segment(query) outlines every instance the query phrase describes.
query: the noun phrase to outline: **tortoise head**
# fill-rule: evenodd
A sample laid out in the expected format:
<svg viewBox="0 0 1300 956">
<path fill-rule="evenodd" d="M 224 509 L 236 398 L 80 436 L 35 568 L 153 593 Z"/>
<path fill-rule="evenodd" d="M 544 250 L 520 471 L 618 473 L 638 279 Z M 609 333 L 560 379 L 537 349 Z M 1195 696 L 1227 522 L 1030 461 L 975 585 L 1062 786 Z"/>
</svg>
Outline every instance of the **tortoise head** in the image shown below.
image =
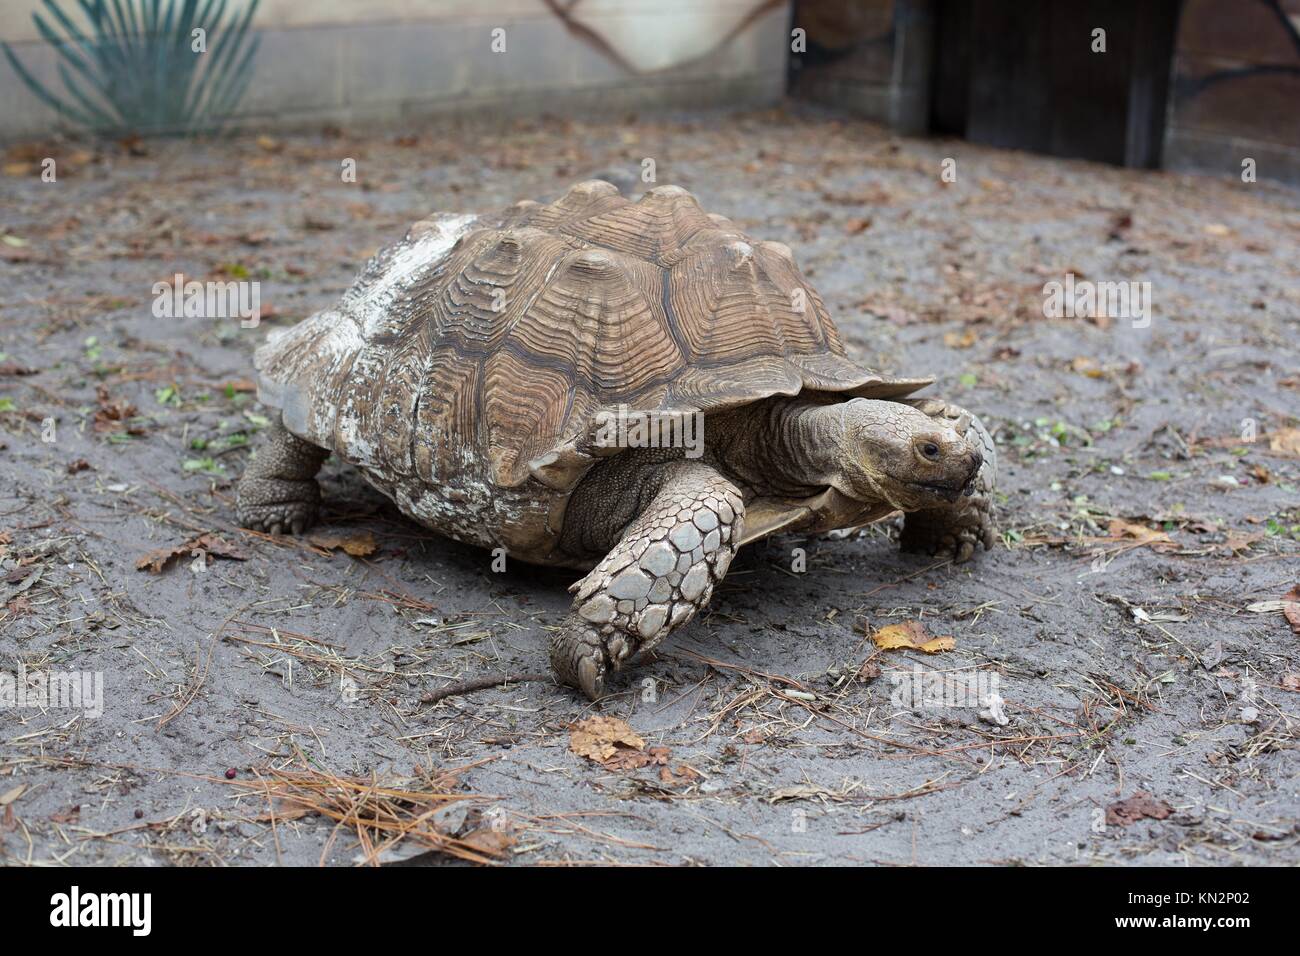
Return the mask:
<svg viewBox="0 0 1300 956">
<path fill-rule="evenodd" d="M 967 421 L 943 424 L 909 405 L 891 401 L 854 399 L 836 406 L 842 417 L 842 440 L 836 489 L 860 501 L 884 501 L 895 508 L 910 511 L 943 506 L 973 493 L 975 479 L 984 460 L 980 448 L 966 437 Z"/>
</svg>

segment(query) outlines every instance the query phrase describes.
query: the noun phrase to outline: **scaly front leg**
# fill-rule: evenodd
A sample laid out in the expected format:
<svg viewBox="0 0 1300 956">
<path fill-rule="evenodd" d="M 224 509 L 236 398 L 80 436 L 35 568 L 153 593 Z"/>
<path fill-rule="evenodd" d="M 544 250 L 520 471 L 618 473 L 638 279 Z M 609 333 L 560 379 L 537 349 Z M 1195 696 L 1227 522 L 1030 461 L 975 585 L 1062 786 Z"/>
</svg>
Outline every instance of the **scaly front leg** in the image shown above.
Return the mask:
<svg viewBox="0 0 1300 956">
<path fill-rule="evenodd" d="M 974 415 L 957 406 L 935 399 L 919 399 L 908 402 L 926 415 L 950 425 L 980 448 L 984 460 L 975 480 L 973 494 L 956 499 L 952 505 L 906 513 L 900 543 L 902 550 L 952 558 L 957 564 L 970 560 L 978 543 L 990 551 L 997 537 L 992 498 L 996 486 L 997 472 L 996 448 L 989 432 Z"/>
<path fill-rule="evenodd" d="M 644 483 L 641 489 L 625 487 L 622 494 L 650 502 L 624 530 L 620 540 L 594 570 L 572 587 L 577 593 L 570 613 L 551 641 L 550 656 L 557 681 L 579 688 L 593 701 L 602 695 L 606 673 L 659 644 L 671 631 L 687 623 L 706 603 L 729 566 L 742 531 L 743 501 L 737 488 L 713 468 L 702 463 L 678 462 L 648 466 L 636 477 Z"/>
</svg>

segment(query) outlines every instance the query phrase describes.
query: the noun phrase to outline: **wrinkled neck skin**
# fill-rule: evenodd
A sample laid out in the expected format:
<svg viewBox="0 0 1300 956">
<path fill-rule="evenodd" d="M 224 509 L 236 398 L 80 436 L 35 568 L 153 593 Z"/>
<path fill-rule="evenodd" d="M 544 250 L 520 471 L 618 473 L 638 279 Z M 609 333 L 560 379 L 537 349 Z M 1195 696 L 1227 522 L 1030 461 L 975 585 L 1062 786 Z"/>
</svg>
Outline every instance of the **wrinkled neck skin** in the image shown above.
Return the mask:
<svg viewBox="0 0 1300 956">
<path fill-rule="evenodd" d="M 849 497 L 865 503 L 891 503 L 880 482 L 865 469 L 849 467 L 858 457 L 849 446 L 849 418 L 859 421 L 869 406 L 880 406 L 883 413 L 891 403 L 835 401 L 829 404 L 798 397 L 789 399 L 776 398 L 708 418 L 705 424 L 705 453 L 722 470 L 760 495 L 796 498 L 810 497 L 830 487 Z"/>
</svg>

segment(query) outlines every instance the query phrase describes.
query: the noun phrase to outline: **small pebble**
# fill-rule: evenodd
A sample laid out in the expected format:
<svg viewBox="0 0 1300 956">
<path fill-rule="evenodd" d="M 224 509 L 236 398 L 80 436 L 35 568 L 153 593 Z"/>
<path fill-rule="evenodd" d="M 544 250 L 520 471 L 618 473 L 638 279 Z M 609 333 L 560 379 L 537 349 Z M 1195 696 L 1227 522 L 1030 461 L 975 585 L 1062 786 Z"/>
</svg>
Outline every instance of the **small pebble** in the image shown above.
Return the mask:
<svg viewBox="0 0 1300 956">
<path fill-rule="evenodd" d="M 228 768 L 225 772 L 226 779 L 235 779 L 237 775 L 237 770 L 234 768 Z"/>
<path fill-rule="evenodd" d="M 142 819 L 144 816 L 144 810 L 137 808 L 134 812 L 134 819 Z"/>
</svg>

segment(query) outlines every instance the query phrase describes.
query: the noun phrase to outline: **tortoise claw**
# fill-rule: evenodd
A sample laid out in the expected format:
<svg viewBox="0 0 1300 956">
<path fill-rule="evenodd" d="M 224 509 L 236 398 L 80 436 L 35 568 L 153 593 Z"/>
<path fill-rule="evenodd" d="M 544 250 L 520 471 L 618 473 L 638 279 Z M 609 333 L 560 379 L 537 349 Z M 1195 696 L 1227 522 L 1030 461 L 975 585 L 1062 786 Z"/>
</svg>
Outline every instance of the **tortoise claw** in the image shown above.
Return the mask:
<svg viewBox="0 0 1300 956">
<path fill-rule="evenodd" d="M 579 659 L 577 672 L 579 687 L 590 700 L 596 700 L 603 696 L 604 690 L 604 668 L 603 661 L 597 661 L 594 656 L 589 655 Z"/>
<path fill-rule="evenodd" d="M 555 676 L 560 683 L 577 688 L 593 701 L 604 695 L 604 681 L 608 666 L 603 642 L 598 632 L 587 622 L 573 615 L 569 615 L 558 632 L 553 635 L 550 642 L 550 659 Z"/>
</svg>

